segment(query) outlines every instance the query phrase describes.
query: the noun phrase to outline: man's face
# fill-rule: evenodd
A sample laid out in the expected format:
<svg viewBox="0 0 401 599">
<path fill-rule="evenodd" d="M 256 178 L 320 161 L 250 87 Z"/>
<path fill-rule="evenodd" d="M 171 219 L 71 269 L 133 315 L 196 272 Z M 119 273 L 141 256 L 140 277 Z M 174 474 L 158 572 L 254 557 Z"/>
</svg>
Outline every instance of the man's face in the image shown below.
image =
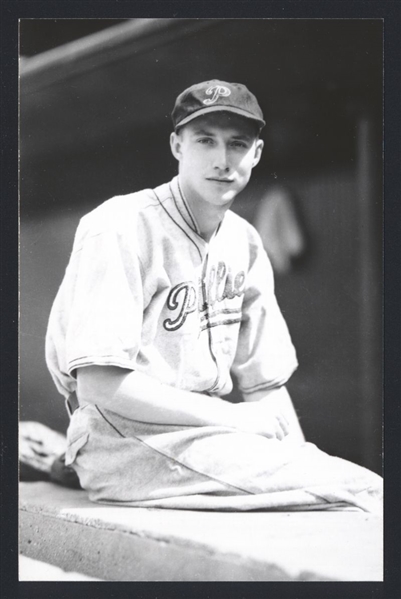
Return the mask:
<svg viewBox="0 0 401 599">
<path fill-rule="evenodd" d="M 222 207 L 231 203 L 235 197 L 248 183 L 253 168 L 259 162 L 263 146 L 263 141 L 258 139 L 253 123 L 244 118 L 228 112 L 215 112 L 195 119 L 183 127 L 180 132 L 171 134 L 171 146 L 172 152 L 179 162 L 179 175 L 184 194 L 190 205 L 202 205 L 204 209 L 209 205 Z"/>
</svg>

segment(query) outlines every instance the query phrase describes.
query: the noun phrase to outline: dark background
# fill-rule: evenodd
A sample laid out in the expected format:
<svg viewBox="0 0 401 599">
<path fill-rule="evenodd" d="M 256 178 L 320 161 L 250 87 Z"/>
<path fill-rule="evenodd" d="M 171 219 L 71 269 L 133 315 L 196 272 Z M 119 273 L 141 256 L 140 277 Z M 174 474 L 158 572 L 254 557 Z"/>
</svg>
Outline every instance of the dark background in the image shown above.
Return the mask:
<svg viewBox="0 0 401 599">
<path fill-rule="evenodd" d="M 164 183 L 176 173 L 176 164 L 169 152 L 170 114 L 176 95 L 193 82 L 214 78 L 245 83 L 258 97 L 268 122 L 263 135 L 267 147 L 251 183 L 233 207 L 252 222 L 263 192 L 279 182 L 291 191 L 308 244 L 308 250 L 287 274 L 276 274 L 276 293 L 298 351 L 300 366 L 288 385 L 307 438 L 327 451 L 381 471 L 381 353 L 382 109 L 382 22 L 378 20 L 176 20 L 25 20 L 20 21 L 20 151 L 21 155 L 20 196 L 21 227 L 20 418 L 39 421 L 64 431 L 69 420 L 44 363 L 44 339 L 49 311 L 67 263 L 79 217 L 110 196 Z"/>
</svg>

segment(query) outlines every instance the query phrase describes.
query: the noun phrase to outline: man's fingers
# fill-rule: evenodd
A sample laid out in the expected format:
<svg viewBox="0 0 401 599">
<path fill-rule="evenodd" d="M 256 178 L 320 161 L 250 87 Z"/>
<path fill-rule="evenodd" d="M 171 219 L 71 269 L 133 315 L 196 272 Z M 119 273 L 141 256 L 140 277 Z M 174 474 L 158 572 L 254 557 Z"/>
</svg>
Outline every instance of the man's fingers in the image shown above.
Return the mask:
<svg viewBox="0 0 401 599">
<path fill-rule="evenodd" d="M 285 436 L 289 434 L 289 425 L 288 421 L 282 414 L 278 414 L 277 416 L 277 420 L 281 429 L 283 433 L 283 436 Z"/>
<path fill-rule="evenodd" d="M 273 433 L 272 437 L 282 441 L 286 435 L 285 428 L 286 427 L 282 425 L 278 416 L 273 416 L 275 417 L 272 417 L 271 425 L 271 429 Z"/>
</svg>

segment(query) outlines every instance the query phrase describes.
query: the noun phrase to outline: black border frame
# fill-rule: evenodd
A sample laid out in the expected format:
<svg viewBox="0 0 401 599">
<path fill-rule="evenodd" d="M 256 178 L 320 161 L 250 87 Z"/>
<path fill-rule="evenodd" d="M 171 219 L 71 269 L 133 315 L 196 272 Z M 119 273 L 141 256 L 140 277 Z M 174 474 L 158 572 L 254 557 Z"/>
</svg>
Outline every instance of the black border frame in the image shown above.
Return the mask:
<svg viewBox="0 0 401 599">
<path fill-rule="evenodd" d="M 2 159 L 0 219 L 0 281 L 1 297 L 0 328 L 1 352 L 0 370 L 1 482 L 2 496 L 0 553 L 1 557 L 0 595 L 2 599 L 70 597 L 101 598 L 147 597 L 208 598 L 217 595 L 222 599 L 257 597 L 332 598 L 394 599 L 401 596 L 400 511 L 401 402 L 400 375 L 400 313 L 401 231 L 400 196 L 401 68 L 401 3 L 397 0 L 302 0 L 254 1 L 144 0 L 140 1 L 118 0 L 2 0 L 1 8 L 2 26 Z M 226 582 L 204 583 L 42 582 L 18 582 L 18 468 L 17 440 L 18 436 L 18 233 L 18 20 L 22 18 L 141 18 L 221 18 L 382 19 L 384 24 L 384 247 L 384 316 L 385 466 L 385 580 L 381 583 L 276 583 Z"/>
</svg>

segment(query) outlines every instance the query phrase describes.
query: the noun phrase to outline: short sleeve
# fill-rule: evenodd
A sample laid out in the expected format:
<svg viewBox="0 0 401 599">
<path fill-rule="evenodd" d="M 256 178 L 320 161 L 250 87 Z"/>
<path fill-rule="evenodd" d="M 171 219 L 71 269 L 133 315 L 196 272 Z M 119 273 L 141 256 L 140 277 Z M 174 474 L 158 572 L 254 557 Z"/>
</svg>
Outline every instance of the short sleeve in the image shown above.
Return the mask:
<svg viewBox="0 0 401 599">
<path fill-rule="evenodd" d="M 133 369 L 140 345 L 144 305 L 143 276 L 139 259 L 134 244 L 127 233 L 112 226 L 98 230 L 85 226 L 82 222 L 78 229 L 71 258 L 50 315 L 46 343 L 46 357 L 48 366 L 57 386 L 61 392 L 71 392 L 71 376 L 77 368 L 89 365 L 112 365 Z"/>
<path fill-rule="evenodd" d="M 245 397 L 257 391 L 273 389 L 281 386 L 286 383 L 298 365 L 295 349 L 292 343 L 288 328 L 278 305 L 274 292 L 274 284 L 272 267 L 265 251 L 259 239 L 257 239 L 252 249 L 252 262 L 247 277 L 243 306 L 243 313 L 240 330 L 238 346 L 233 366 L 233 371 L 238 380 L 240 390 Z"/>
</svg>

